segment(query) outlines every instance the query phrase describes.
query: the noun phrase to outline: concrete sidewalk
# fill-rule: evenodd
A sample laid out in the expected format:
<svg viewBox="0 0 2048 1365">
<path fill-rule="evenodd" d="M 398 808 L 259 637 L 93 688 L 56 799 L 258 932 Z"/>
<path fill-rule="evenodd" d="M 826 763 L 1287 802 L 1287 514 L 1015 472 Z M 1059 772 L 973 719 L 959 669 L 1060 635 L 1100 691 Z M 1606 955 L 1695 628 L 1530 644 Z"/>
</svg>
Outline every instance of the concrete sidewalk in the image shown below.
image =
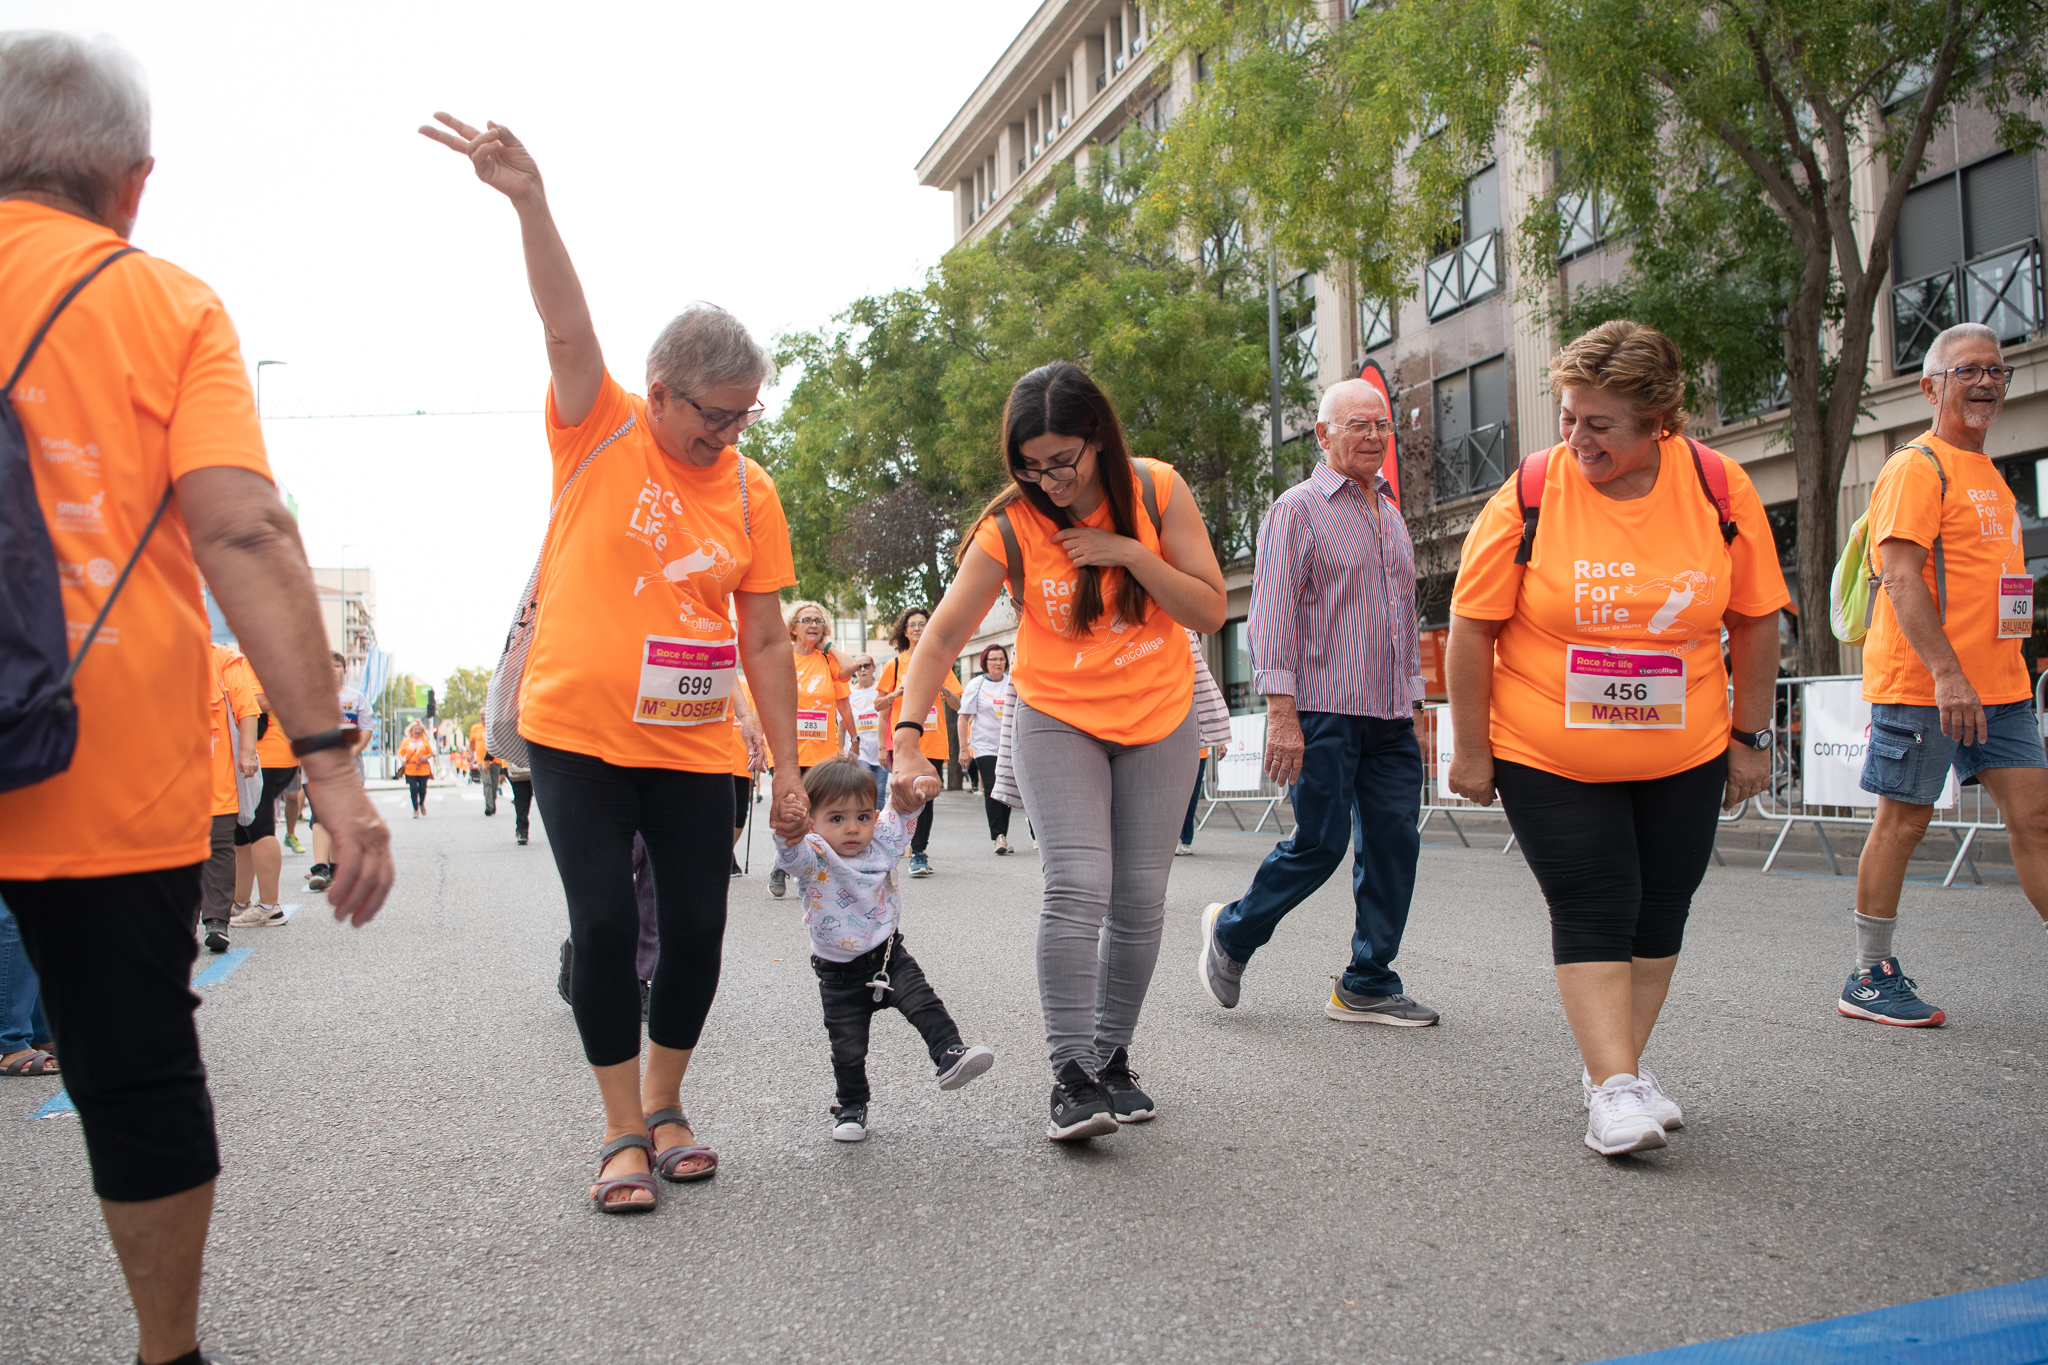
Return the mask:
<svg viewBox="0 0 2048 1365">
<path fill-rule="evenodd" d="M 253 952 L 200 1011 L 227 1160 L 204 1298 L 205 1341 L 243 1365 L 273 1362 L 726 1361 L 1584 1361 L 1781 1327 L 2045 1274 L 2043 931 L 2015 888 L 1907 890 L 1898 950 L 1951 1023 L 1936 1031 L 1887 1030 L 1833 1012 L 1852 949 L 1846 884 L 1712 868 L 1651 1062 L 1688 1117 L 1664 1152 L 1606 1160 L 1583 1148 L 1577 1065 L 1550 976 L 1546 914 L 1521 859 L 1433 826 L 1401 967 L 1413 994 L 1443 1011 L 1443 1026 L 1416 1032 L 1328 1022 L 1319 1007 L 1345 956 L 1350 911 L 1343 873 L 1303 906 L 1251 965 L 1240 1010 L 1216 1010 L 1194 978 L 1199 909 L 1239 893 L 1274 838 L 1208 829 L 1174 869 L 1165 946 L 1133 1061 L 1162 1110 L 1157 1122 L 1071 1149 L 1044 1140 L 1047 1081 L 1032 964 L 1039 873 L 1019 819 L 1012 859 L 990 855 L 978 797 L 942 796 L 932 851 L 939 875 L 904 883 L 906 937 L 969 1037 L 998 1050 L 996 1070 L 959 1093 L 938 1093 L 913 1030 L 889 1014 L 874 1024 L 872 1138 L 854 1147 L 828 1140 L 829 1060 L 796 904 L 766 897 L 765 823 L 756 821 L 753 876 L 733 883 L 722 987 L 684 1101 L 724 1163 L 715 1182 L 663 1187 L 659 1212 L 634 1219 L 596 1216 L 583 1199 L 601 1132 L 597 1098 L 553 978 L 564 916 L 543 829 L 525 849 L 471 788 L 434 791 L 427 820 L 405 819 L 403 792 L 384 792 L 403 880 L 383 918 L 362 932 L 335 927 L 314 895 L 289 928 L 236 934 Z M 6 1225 L 14 1275 L 0 1321 L 0 1361 L 125 1362 L 133 1353 L 123 1290 L 84 1177 L 75 1119 L 29 1120 L 55 1083 L 0 1081 L 0 1116 L 16 1190 Z"/>
</svg>

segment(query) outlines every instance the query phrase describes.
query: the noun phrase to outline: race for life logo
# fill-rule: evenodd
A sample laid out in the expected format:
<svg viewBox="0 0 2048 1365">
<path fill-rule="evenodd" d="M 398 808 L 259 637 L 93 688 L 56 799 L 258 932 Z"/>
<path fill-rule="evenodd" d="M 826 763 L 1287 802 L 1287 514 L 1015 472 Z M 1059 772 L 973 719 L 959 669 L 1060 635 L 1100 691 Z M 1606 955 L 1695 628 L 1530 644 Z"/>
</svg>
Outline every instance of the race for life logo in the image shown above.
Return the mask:
<svg viewBox="0 0 2048 1365">
<path fill-rule="evenodd" d="M 686 509 L 675 495 L 651 479 L 645 482 L 628 515 L 627 534 L 651 547 L 658 556 L 667 556 L 654 572 L 640 574 L 633 589 L 636 597 L 650 585 L 666 582 L 682 587 L 686 594 L 681 619 L 693 629 L 716 631 L 723 628 L 724 622 L 698 613 L 689 596 L 705 604 L 722 599 L 726 582 L 739 572 L 734 553 L 715 540 L 698 536 L 675 521 Z"/>
<path fill-rule="evenodd" d="M 59 530 L 91 534 L 106 534 L 106 528 L 102 512 L 105 490 L 101 490 L 84 502 L 61 501 L 55 502 L 53 525 Z"/>
<path fill-rule="evenodd" d="M 101 456 L 96 444 L 88 442 L 82 445 L 68 438 L 56 437 L 39 437 L 40 452 L 44 460 L 51 465 L 68 466 L 83 476 L 97 479 L 101 472 Z"/>
<path fill-rule="evenodd" d="M 1681 570 L 1667 576 L 1636 581 L 1637 565 L 1632 561 L 1573 560 L 1572 621 L 1579 634 L 1639 633 L 1680 643 L 1679 652 L 1689 651 L 1704 628 L 1685 613 L 1714 605 L 1715 576 L 1696 569 Z M 1718 626 L 1718 613 L 1712 614 Z"/>
</svg>

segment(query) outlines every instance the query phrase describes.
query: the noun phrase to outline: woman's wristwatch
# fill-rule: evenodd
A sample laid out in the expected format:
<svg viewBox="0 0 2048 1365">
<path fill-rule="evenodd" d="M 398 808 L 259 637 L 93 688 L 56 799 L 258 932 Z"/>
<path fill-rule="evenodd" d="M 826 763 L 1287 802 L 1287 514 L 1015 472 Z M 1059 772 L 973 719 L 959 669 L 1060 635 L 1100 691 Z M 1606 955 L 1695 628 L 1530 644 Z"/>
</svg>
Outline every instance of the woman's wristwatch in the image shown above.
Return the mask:
<svg viewBox="0 0 2048 1365">
<path fill-rule="evenodd" d="M 1774 731 L 1769 728 L 1757 731 L 1750 731 L 1731 728 L 1731 740 L 1750 748 L 1767 752 L 1772 746 Z"/>
</svg>

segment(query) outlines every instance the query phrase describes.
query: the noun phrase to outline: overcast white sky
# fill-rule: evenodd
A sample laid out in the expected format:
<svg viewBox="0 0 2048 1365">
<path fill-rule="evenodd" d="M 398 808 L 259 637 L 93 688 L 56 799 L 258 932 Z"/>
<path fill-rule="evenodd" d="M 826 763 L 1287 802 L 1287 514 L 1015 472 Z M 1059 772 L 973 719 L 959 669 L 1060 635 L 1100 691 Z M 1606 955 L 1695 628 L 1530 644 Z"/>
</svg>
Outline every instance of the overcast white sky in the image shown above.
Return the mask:
<svg viewBox="0 0 2048 1365">
<path fill-rule="evenodd" d="M 315 564 L 371 565 L 378 573 L 378 636 L 403 669 L 436 683 L 454 666 L 492 664 L 541 538 L 549 488 L 539 415 L 271 421 L 300 414 L 539 409 L 547 376 L 510 207 L 458 158 L 413 131 L 437 109 L 509 125 L 535 150 L 614 373 L 639 392 L 645 349 L 666 319 L 695 297 L 728 306 L 761 336 L 818 326 L 859 295 L 918 282 L 950 242 L 951 196 L 917 186 L 913 166 L 1035 9 L 1036 0 L 784 0 L 780 4 L 646 3 L 325 6 L 11 1 L 0 23 L 113 35 L 143 62 L 151 86 L 156 164 L 134 240 L 194 272 L 218 290 L 239 327 L 246 359 L 289 362 L 264 371 L 265 429 L 275 473 L 299 501 L 302 533 Z"/>
</svg>

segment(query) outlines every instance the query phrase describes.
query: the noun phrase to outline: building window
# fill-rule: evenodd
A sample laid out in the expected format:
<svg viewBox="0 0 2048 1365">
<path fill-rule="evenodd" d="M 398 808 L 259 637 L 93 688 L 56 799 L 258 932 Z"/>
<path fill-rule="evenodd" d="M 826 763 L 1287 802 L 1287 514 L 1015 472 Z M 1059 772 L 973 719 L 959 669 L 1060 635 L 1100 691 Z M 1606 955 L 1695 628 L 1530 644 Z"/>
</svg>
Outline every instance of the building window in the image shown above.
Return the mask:
<svg viewBox="0 0 2048 1365">
<path fill-rule="evenodd" d="M 1892 360 L 1896 371 L 1917 369 L 1935 335 L 1958 322 L 1984 322 L 2008 342 L 2024 338 L 2044 326 L 2042 263 L 2038 195 L 2033 158 L 2006 153 L 1938 177 L 1910 191 L 1903 206 L 1892 248 Z"/>
<path fill-rule="evenodd" d="M 1204 271 L 1213 271 L 1225 265 L 1242 259 L 1245 250 L 1242 226 L 1238 220 L 1232 219 L 1225 227 L 1201 239 L 1198 248 L 1200 262 Z"/>
<path fill-rule="evenodd" d="M 1394 325 L 1395 311 L 1393 305 L 1383 300 L 1362 298 L 1359 303 L 1359 334 L 1361 351 L 1369 352 L 1393 340 L 1395 335 Z"/>
<path fill-rule="evenodd" d="M 1290 363 L 1298 376 L 1313 384 L 1319 375 L 1319 360 L 1317 352 L 1316 283 L 1314 274 L 1304 272 L 1279 288 L 1280 322 L 1284 363 Z"/>
<path fill-rule="evenodd" d="M 1600 246 L 1613 231 L 1614 206 L 1609 198 L 1601 191 L 1560 193 L 1557 200 L 1559 214 L 1563 224 L 1563 236 L 1559 260 L 1568 260 Z"/>
<path fill-rule="evenodd" d="M 1437 379 L 1434 384 L 1434 414 L 1438 447 L 1435 475 L 1435 497 L 1440 502 L 1496 488 L 1505 480 L 1510 463 L 1507 425 L 1509 374 L 1504 355 Z"/>
<path fill-rule="evenodd" d="M 1467 181 L 1458 219 L 1446 235 L 1445 250 L 1424 265 L 1423 295 L 1427 314 L 1433 322 L 1498 291 L 1502 285 L 1498 242 L 1501 224 L 1498 166 L 1490 166 Z"/>
<path fill-rule="evenodd" d="M 1253 673 L 1247 619 L 1242 617 L 1226 621 L 1220 634 L 1222 671 L 1221 683 L 1229 711 L 1233 715 L 1254 714 L 1266 710 L 1265 698 L 1253 692 Z"/>
</svg>

